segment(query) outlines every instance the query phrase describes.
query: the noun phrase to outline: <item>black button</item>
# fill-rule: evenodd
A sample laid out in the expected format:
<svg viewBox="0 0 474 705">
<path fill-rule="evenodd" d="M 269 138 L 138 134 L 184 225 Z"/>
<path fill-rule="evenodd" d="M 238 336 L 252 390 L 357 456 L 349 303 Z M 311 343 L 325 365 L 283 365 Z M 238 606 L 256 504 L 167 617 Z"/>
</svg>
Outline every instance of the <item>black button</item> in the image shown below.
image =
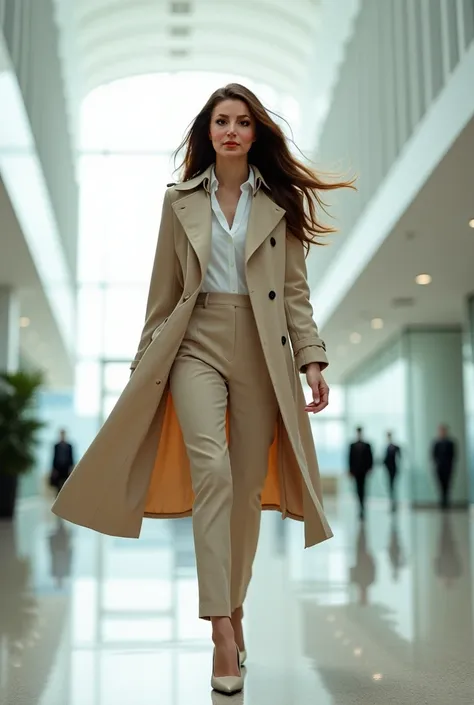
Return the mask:
<svg viewBox="0 0 474 705">
<path fill-rule="evenodd" d="M 271 237 L 270 242 L 271 246 L 274 247 L 275 247 L 276 243 L 276 241 L 274 237 Z"/>
<path fill-rule="evenodd" d="M 276 294 L 273 290 L 269 292 L 269 297 L 272 301 L 273 300 L 276 298 Z"/>
<path fill-rule="evenodd" d="M 282 336 L 281 341 L 282 345 L 284 346 L 286 344 L 287 340 L 285 336 Z"/>
</svg>

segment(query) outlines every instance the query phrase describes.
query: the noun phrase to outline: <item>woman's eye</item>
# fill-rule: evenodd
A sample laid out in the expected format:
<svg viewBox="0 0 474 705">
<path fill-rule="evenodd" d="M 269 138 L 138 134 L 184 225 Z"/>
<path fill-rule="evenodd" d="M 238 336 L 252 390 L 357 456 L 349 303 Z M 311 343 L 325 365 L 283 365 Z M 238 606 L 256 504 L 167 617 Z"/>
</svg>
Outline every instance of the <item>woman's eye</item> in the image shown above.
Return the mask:
<svg viewBox="0 0 474 705">
<path fill-rule="evenodd" d="M 242 121 L 241 120 L 241 125 L 245 127 L 250 127 L 251 124 L 250 121 L 246 120 Z"/>
<path fill-rule="evenodd" d="M 221 118 L 220 118 L 216 120 L 216 124 L 218 124 L 219 126 L 223 126 L 221 125 L 225 124 L 225 120 Z"/>
</svg>

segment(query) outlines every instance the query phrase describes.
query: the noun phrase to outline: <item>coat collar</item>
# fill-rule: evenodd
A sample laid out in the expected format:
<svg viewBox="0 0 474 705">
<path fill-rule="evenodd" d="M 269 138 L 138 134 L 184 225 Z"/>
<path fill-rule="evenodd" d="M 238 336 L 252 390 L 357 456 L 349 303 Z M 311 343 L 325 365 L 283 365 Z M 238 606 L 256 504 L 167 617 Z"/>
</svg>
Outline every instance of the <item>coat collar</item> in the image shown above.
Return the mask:
<svg viewBox="0 0 474 705">
<path fill-rule="evenodd" d="M 197 176 L 187 181 L 176 184 L 174 188 L 179 191 L 191 191 L 201 186 L 205 189 L 207 193 L 210 193 L 213 167 L 215 166 L 212 163 L 206 170 Z M 269 191 L 270 190 L 259 169 L 252 165 L 255 177 L 255 181 L 254 196 L 257 193 L 262 185 Z"/>
<path fill-rule="evenodd" d="M 201 281 L 204 279 L 210 259 L 212 238 L 212 211 L 210 203 L 209 191 L 212 168 L 212 164 L 204 173 L 188 181 L 175 186 L 176 190 L 189 192 L 173 203 L 172 207 L 186 234 L 194 250 L 199 261 L 201 272 Z M 252 256 L 285 215 L 285 210 L 278 206 L 263 189 L 258 188 L 262 183 L 266 185 L 258 169 L 254 167 L 256 186 L 249 219 L 245 251 L 246 265 Z"/>
</svg>

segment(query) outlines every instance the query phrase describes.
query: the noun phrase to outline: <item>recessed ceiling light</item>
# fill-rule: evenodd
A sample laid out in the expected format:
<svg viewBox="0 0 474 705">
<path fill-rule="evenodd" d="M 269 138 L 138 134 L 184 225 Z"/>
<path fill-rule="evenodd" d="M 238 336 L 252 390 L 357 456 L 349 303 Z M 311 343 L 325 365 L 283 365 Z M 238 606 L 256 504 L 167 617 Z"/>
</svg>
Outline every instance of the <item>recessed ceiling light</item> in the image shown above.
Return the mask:
<svg viewBox="0 0 474 705">
<path fill-rule="evenodd" d="M 372 679 L 375 681 L 381 681 L 383 678 L 383 674 L 379 673 L 375 673 L 377 674 L 373 674 Z"/>
<path fill-rule="evenodd" d="M 30 320 L 29 318 L 24 316 L 25 317 L 20 317 L 20 319 L 19 323 L 21 328 L 25 328 L 29 326 L 31 321 Z"/>
<path fill-rule="evenodd" d="M 415 279 L 416 283 L 419 285 L 429 285 L 432 281 L 432 279 L 431 275 L 427 274 L 419 274 Z"/>
<path fill-rule="evenodd" d="M 376 330 L 380 330 L 384 327 L 384 323 L 383 319 L 379 318 L 376 318 L 372 319 L 371 324 L 372 329 Z"/>
<path fill-rule="evenodd" d="M 469 227 L 474 228 L 474 218 L 470 220 L 469 223 Z"/>
<path fill-rule="evenodd" d="M 353 332 L 350 336 L 350 342 L 353 344 L 359 344 L 361 341 L 362 337 L 359 333 L 355 332 Z"/>
</svg>

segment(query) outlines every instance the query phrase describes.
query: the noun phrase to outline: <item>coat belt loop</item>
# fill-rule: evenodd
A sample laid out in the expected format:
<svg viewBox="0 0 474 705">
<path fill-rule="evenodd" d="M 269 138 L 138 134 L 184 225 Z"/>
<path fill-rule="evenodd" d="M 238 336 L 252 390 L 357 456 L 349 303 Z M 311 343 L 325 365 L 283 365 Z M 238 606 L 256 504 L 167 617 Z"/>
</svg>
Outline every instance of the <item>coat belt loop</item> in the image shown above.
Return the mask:
<svg viewBox="0 0 474 705">
<path fill-rule="evenodd" d="M 208 307 L 209 297 L 209 293 L 206 293 L 204 301 L 203 307 L 206 308 Z"/>
</svg>

